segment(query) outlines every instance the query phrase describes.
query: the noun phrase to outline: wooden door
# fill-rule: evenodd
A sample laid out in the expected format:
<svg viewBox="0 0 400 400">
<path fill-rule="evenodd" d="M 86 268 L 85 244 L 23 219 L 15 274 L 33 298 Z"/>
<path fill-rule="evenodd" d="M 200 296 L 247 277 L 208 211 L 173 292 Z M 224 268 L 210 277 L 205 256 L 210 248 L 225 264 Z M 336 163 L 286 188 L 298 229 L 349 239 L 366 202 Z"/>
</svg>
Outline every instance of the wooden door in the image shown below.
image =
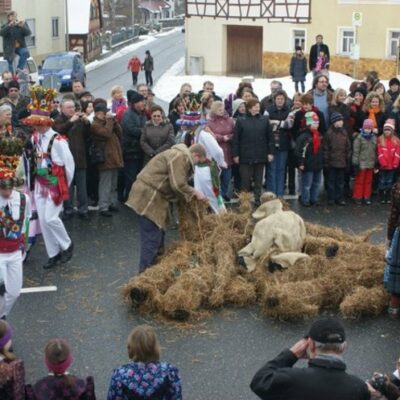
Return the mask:
<svg viewBox="0 0 400 400">
<path fill-rule="evenodd" d="M 262 51 L 263 29 L 262 27 L 227 25 L 227 70 L 228 74 L 241 74 L 262 75 Z"/>
</svg>

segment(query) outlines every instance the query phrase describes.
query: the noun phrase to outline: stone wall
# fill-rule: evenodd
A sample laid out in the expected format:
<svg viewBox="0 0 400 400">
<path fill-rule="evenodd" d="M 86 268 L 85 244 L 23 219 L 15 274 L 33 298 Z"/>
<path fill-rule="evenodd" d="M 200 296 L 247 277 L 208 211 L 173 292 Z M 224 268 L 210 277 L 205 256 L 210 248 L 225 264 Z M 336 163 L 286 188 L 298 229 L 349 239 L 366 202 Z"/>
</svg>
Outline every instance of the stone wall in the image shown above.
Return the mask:
<svg viewBox="0 0 400 400">
<path fill-rule="evenodd" d="M 356 62 L 356 79 L 360 79 L 364 78 L 367 71 L 374 70 L 378 72 L 381 79 L 389 79 L 396 75 L 396 61 L 385 59 L 368 59 L 364 58 L 354 61 L 346 57 L 332 56 L 331 59 L 330 69 L 334 71 L 353 76 L 354 62 Z M 289 74 L 289 68 L 292 55 L 288 53 L 263 52 L 263 73 L 265 77 L 272 78 L 286 76 Z"/>
</svg>

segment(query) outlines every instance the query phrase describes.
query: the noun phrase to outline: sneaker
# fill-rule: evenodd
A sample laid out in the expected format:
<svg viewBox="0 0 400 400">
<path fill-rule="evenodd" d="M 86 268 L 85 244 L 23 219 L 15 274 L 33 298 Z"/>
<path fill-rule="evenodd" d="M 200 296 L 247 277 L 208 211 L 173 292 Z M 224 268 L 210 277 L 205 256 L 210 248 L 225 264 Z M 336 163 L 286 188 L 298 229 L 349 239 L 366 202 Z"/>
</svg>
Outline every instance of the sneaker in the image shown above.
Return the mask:
<svg viewBox="0 0 400 400">
<path fill-rule="evenodd" d="M 64 251 L 61 253 L 61 257 L 60 260 L 62 264 L 66 263 L 71 260 L 71 259 L 73 255 L 73 251 L 74 247 L 73 242 L 71 242 L 70 246 Z"/>
</svg>

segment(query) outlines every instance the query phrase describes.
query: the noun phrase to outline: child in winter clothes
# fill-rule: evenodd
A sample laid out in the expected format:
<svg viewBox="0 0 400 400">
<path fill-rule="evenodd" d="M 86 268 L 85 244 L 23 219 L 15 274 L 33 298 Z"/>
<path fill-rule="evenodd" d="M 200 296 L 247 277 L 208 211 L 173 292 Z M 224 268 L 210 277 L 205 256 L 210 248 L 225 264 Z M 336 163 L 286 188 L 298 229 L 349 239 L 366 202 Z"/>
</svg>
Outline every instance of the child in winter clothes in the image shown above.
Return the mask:
<svg viewBox="0 0 400 400">
<path fill-rule="evenodd" d="M 123 95 L 123 90 L 122 86 L 115 86 L 112 88 L 111 95 L 112 99 L 111 108 L 111 112 L 115 114 L 116 114 L 118 109 L 121 107 L 126 109 L 127 108 L 127 104 L 126 100 Z"/>
<path fill-rule="evenodd" d="M 324 51 L 320 51 L 319 56 L 318 56 L 316 65 L 313 71 L 314 75 L 315 76 L 319 74 L 322 71 L 328 68 L 329 63 Z"/>
<path fill-rule="evenodd" d="M 371 203 L 372 186 L 374 169 L 376 162 L 376 155 L 377 139 L 375 134 L 373 133 L 374 125 L 372 120 L 366 119 L 363 124 L 363 126 L 359 134 L 355 139 L 353 145 L 353 151 L 352 162 L 355 173 L 355 181 L 353 189 L 353 198 L 355 203 L 359 205 L 364 201 L 365 205 L 370 205 Z"/>
<path fill-rule="evenodd" d="M 305 115 L 307 129 L 300 134 L 296 141 L 295 155 L 297 160 L 298 168 L 302 172 L 301 187 L 301 199 L 303 206 L 309 206 L 318 203 L 322 175 L 323 161 L 323 156 L 321 139 L 321 135 L 318 129 L 319 127 L 319 120 L 318 115 L 314 112 L 307 112 Z"/>
<path fill-rule="evenodd" d="M 290 75 L 295 85 L 295 91 L 298 92 L 299 90 L 299 82 L 301 85 L 301 90 L 303 94 L 305 91 L 305 83 L 307 71 L 307 61 L 305 57 L 302 49 L 300 46 L 296 46 L 296 51 L 291 60 L 290 67 Z"/>
<path fill-rule="evenodd" d="M 400 163 L 400 141 L 394 134 L 395 126 L 391 119 L 384 124 L 383 131 L 383 135 L 379 137 L 377 146 L 378 152 L 379 174 L 379 189 L 381 201 L 382 204 L 390 204 L 390 191 L 392 188 L 395 172 Z"/>
<path fill-rule="evenodd" d="M 330 205 L 337 204 L 343 206 L 346 204 L 344 198 L 344 193 L 345 173 L 346 169 L 349 165 L 351 154 L 351 143 L 347 131 L 343 128 L 344 122 L 343 115 L 337 112 L 333 112 L 330 119 L 331 125 L 324 139 L 323 152 L 324 150 L 324 166 L 328 171 L 328 202 Z"/>
</svg>

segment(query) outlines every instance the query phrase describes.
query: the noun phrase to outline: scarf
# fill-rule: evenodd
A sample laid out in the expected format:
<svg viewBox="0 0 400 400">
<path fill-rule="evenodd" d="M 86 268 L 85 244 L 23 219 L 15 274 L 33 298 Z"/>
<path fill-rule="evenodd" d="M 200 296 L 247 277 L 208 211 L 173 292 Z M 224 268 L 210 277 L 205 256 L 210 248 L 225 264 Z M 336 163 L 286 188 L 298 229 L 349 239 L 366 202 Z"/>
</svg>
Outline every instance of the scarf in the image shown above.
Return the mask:
<svg viewBox="0 0 400 400">
<path fill-rule="evenodd" d="M 313 154 L 317 154 L 319 150 L 321 142 L 320 135 L 319 131 L 316 129 L 311 127 L 310 130 L 312 135 L 313 153 Z"/>
<path fill-rule="evenodd" d="M 372 120 L 374 124 L 374 128 L 377 128 L 378 126 L 376 118 L 376 114 L 380 112 L 382 110 L 379 108 L 375 107 L 373 108 L 369 108 L 368 112 L 369 114 L 368 118 Z"/>
<path fill-rule="evenodd" d="M 368 133 L 363 130 L 361 130 L 361 136 L 367 140 L 371 140 L 373 138 L 374 134 L 372 132 Z"/>
</svg>

